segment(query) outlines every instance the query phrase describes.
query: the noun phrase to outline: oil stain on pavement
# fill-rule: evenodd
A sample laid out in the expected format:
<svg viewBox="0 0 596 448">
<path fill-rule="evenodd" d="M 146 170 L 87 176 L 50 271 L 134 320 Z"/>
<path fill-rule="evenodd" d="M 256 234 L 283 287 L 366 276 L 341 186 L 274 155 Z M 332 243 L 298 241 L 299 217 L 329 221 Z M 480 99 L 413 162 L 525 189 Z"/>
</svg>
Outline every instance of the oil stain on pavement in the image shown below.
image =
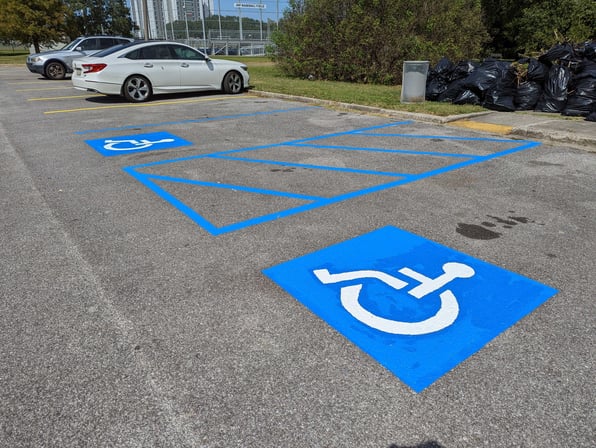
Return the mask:
<svg viewBox="0 0 596 448">
<path fill-rule="evenodd" d="M 498 238 L 503 234 L 491 229 L 496 229 L 499 225 L 503 228 L 510 229 L 519 224 L 535 223 L 531 220 L 529 218 L 516 216 L 507 216 L 507 218 L 502 218 L 490 215 L 485 215 L 491 220 L 483 221 L 480 225 L 476 224 L 458 223 L 456 230 L 456 232 L 468 238 L 483 240 L 488 240 Z M 511 211 L 508 213 L 516 213 Z"/>
</svg>

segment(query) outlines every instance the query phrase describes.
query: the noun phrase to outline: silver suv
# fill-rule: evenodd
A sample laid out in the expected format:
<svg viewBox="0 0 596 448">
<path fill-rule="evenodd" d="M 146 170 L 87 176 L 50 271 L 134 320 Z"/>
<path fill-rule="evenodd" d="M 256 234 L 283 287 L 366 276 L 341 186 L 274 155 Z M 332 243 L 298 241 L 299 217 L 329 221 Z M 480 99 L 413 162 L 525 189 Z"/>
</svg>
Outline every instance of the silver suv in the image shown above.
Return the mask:
<svg viewBox="0 0 596 448">
<path fill-rule="evenodd" d="M 28 68 L 31 72 L 40 74 L 45 77 L 54 80 L 59 80 L 64 79 L 67 73 L 72 73 L 72 60 L 91 55 L 99 51 L 115 45 L 128 43 L 134 40 L 130 38 L 106 36 L 86 36 L 77 38 L 61 49 L 57 50 L 52 50 L 29 55 L 26 64 Z"/>
</svg>

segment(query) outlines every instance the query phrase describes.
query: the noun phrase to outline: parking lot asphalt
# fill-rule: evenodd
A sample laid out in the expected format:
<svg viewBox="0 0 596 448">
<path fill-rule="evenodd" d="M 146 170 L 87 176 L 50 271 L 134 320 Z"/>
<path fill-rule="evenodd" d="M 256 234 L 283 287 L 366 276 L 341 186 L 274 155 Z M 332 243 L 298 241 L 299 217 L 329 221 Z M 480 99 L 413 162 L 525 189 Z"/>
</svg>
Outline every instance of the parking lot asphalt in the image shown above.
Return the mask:
<svg viewBox="0 0 596 448">
<path fill-rule="evenodd" d="M 588 145 L 535 139 L 509 132 L 484 131 L 408 117 L 390 117 L 247 93 L 236 96 L 213 94 L 163 96 L 145 105 L 74 91 L 69 81 L 50 82 L 15 66 L 0 66 L 0 197 L 1 203 L 0 286 L 0 447 L 441 447 L 592 447 L 596 437 L 594 335 L 596 184 L 596 160 Z M 425 318 L 432 307 L 449 310 L 453 319 Z M 400 297 L 369 280 L 392 282 Z M 421 304 L 405 326 L 396 318 Z M 371 296 L 353 301 L 354 285 Z M 443 307 L 452 295 L 460 306 Z M 390 305 L 372 303 L 380 297 Z"/>
</svg>

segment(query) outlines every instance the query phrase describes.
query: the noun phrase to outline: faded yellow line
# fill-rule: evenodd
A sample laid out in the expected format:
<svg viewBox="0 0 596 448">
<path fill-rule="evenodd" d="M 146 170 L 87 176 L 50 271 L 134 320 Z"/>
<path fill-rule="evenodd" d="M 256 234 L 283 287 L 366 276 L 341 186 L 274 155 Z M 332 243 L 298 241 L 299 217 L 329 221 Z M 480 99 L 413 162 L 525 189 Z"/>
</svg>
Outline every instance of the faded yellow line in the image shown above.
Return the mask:
<svg viewBox="0 0 596 448">
<path fill-rule="evenodd" d="M 44 83 L 49 84 L 56 83 L 56 81 L 44 80 L 39 80 L 35 81 L 28 81 L 12 82 L 8 82 L 7 85 L 17 85 L 34 84 L 41 85 L 39 84 Z"/>
<path fill-rule="evenodd" d="M 46 111 L 44 114 L 49 114 L 68 113 L 86 111 L 123 108 L 147 107 L 169 105 L 184 104 L 213 101 L 222 101 L 221 97 L 216 98 L 201 99 L 189 100 L 163 101 L 160 102 L 136 103 L 102 106 L 82 108 L 63 110 Z M 226 99 L 258 98 L 255 95 L 228 96 L 224 98 Z"/>
<path fill-rule="evenodd" d="M 105 95 L 97 94 L 88 94 L 84 95 L 77 95 L 67 96 L 57 97 L 31 98 L 26 100 L 29 101 L 38 101 L 57 100 L 64 99 L 81 98 L 85 98 L 93 96 L 103 96 Z"/>
<path fill-rule="evenodd" d="M 512 131 L 513 127 L 511 126 L 495 124 L 478 122 L 468 120 L 464 119 L 465 120 L 459 120 L 447 123 L 452 126 L 471 129 L 481 131 L 500 134 L 504 135 L 508 134 Z"/>
<path fill-rule="evenodd" d="M 56 90 L 63 90 L 67 89 L 72 90 L 72 86 L 66 86 L 64 87 L 58 87 L 46 88 L 26 89 L 15 89 L 16 92 L 22 92 L 37 91 Z"/>
</svg>

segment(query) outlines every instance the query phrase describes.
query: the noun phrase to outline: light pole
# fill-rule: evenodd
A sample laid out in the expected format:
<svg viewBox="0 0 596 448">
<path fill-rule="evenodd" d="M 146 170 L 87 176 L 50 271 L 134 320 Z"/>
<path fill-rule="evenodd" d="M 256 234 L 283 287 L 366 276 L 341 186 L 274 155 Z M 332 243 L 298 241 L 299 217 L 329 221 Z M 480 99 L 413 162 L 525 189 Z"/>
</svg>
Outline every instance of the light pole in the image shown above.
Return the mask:
<svg viewBox="0 0 596 448">
<path fill-rule="evenodd" d="M 240 3 L 238 3 L 239 24 L 240 41 L 241 40 L 243 40 L 242 19 L 242 12 L 241 14 L 242 9 L 240 5 Z"/>
<path fill-rule="evenodd" d="M 186 44 L 189 45 L 189 33 L 187 16 L 186 7 L 186 0 L 183 3 L 184 17 L 185 21 L 186 35 Z"/>
<path fill-rule="evenodd" d="M 147 0 L 142 0 L 143 23 L 144 33 L 144 37 L 147 41 L 148 40 L 150 39 L 149 30 L 149 22 L 148 7 Z"/>
<path fill-rule="evenodd" d="M 203 49 L 205 53 L 207 52 L 206 43 L 205 25 L 204 14 L 204 4 L 202 0 L 201 0 L 200 5 L 200 18 L 202 23 L 203 43 Z"/>
<path fill-rule="evenodd" d="M 171 0 L 169 0 L 168 3 L 168 15 L 170 20 L 170 24 L 172 39 L 174 42 L 176 39 L 176 38 L 174 30 L 174 21 L 173 17 L 172 4 Z"/>
<path fill-rule="evenodd" d="M 263 7 L 262 2 L 263 1 L 259 0 L 259 14 L 260 18 L 259 22 L 260 28 L 260 39 L 262 42 L 263 38 L 263 34 L 262 19 L 262 13 Z"/>
<path fill-rule="evenodd" d="M 219 32 L 219 38 L 221 41 L 222 37 L 221 18 L 221 11 L 220 0 L 218 0 L 218 14 Z"/>
<path fill-rule="evenodd" d="M 165 2 L 168 0 L 163 0 L 162 3 L 162 10 L 163 14 L 162 15 L 163 19 L 164 33 L 165 40 L 168 40 L 167 25 L 167 13 L 166 15 L 167 7 Z"/>
</svg>

